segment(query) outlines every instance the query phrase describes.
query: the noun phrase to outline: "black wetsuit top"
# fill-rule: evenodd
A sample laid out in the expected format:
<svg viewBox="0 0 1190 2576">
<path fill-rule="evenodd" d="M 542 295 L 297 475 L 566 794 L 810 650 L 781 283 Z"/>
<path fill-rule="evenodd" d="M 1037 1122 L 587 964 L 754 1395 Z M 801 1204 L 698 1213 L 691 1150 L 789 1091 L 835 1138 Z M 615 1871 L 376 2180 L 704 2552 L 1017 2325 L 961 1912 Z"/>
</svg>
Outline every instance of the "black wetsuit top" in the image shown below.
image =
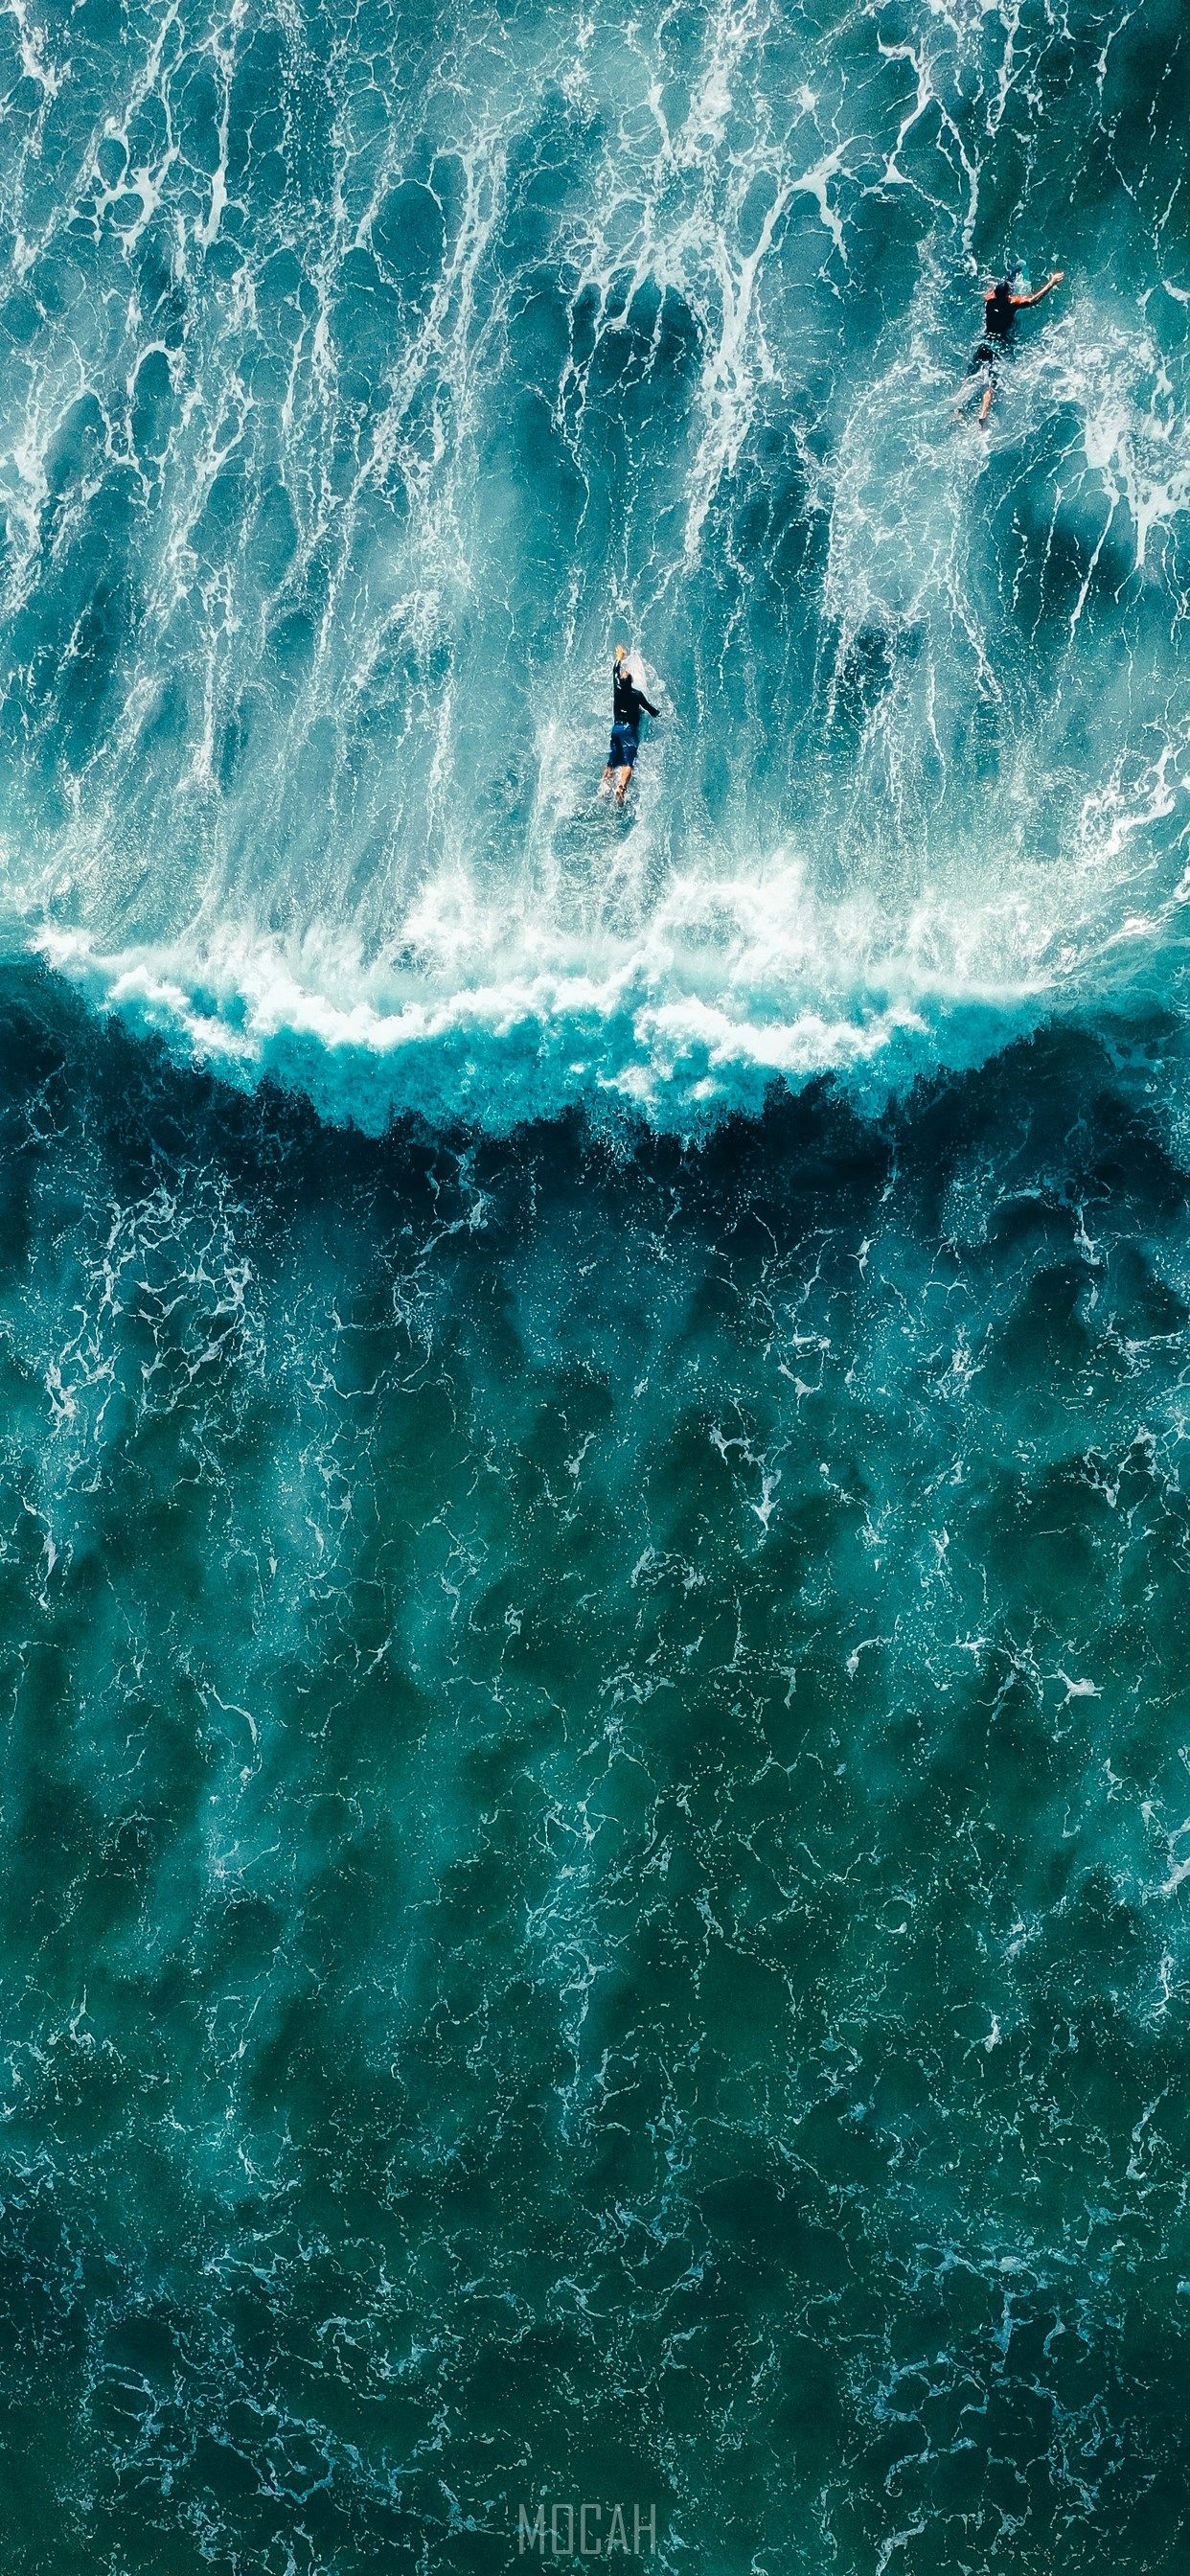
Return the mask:
<svg viewBox="0 0 1190 2576">
<path fill-rule="evenodd" d="M 1003 279 L 985 300 L 985 338 L 1005 346 L 1009 341 L 1016 322 L 1017 310 L 1012 286 Z"/>
<path fill-rule="evenodd" d="M 623 663 L 618 663 L 613 668 L 613 723 L 627 725 L 634 735 L 639 733 L 640 716 L 642 709 L 656 718 L 659 712 L 635 685 L 632 679 L 625 671 Z"/>
<path fill-rule="evenodd" d="M 994 376 L 999 361 L 1009 352 L 1017 315 L 1014 285 L 1004 278 L 985 299 L 985 318 L 984 335 L 971 355 L 969 373 L 976 373 L 982 368 L 989 368 Z"/>
</svg>

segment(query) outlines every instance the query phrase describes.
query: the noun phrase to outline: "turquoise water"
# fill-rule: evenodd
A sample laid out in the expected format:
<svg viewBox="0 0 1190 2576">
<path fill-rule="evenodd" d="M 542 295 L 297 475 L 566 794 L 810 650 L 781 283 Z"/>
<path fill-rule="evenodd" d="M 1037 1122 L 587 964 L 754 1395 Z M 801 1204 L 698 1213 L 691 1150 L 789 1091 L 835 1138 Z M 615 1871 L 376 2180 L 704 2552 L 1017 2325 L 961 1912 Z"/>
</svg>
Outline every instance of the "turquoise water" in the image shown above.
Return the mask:
<svg viewBox="0 0 1190 2576">
<path fill-rule="evenodd" d="M 15 1 L 0 21 L 2 786 L 0 1651 L 5 1722 L 0 2175 L 0 2468 L 7 2564 L 29 2576 L 327 2576 L 510 2569 L 522 2507 L 640 2511 L 672 2576 L 905 2576 L 1182 2567 L 1187 2453 L 1186 2026 L 1190 1051 L 1187 975 L 1187 30 L 1175 6 L 1031 5 L 425 9 Z M 1022 328 L 986 436 L 952 420 L 988 274 L 1010 255 L 1065 284 Z M 617 635 L 661 684 L 628 823 L 595 809 Z"/>
</svg>

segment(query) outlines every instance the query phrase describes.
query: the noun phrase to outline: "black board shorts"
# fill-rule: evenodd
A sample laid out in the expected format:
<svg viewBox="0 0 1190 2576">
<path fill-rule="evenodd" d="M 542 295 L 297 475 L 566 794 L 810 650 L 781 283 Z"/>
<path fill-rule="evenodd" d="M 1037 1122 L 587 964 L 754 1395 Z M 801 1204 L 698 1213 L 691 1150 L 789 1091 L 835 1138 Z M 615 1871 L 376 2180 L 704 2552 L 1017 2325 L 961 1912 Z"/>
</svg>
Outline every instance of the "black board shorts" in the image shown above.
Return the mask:
<svg viewBox="0 0 1190 2576">
<path fill-rule="evenodd" d="M 994 384 L 1000 367 L 1009 355 L 1008 341 L 985 338 L 974 349 L 968 367 L 968 375 L 973 376 L 984 372 Z"/>
</svg>

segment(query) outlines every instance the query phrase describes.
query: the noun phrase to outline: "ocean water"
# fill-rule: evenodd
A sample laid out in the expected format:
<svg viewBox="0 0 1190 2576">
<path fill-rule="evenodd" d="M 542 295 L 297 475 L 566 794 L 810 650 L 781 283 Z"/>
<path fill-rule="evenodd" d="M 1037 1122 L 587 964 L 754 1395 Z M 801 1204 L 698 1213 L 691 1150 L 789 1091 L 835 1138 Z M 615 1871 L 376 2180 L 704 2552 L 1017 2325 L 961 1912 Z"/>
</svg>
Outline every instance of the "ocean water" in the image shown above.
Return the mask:
<svg viewBox="0 0 1190 2576">
<path fill-rule="evenodd" d="M 1171 2576 L 1186 2565 L 1190 1510 L 1189 25 L 1179 0 L 598 1 L 8 0 L 0 17 L 0 1370 L 0 1708 L 0 2498 L 14 2576 L 483 2576 L 527 2561 L 519 2519 L 582 2505 L 671 2576 Z M 955 416 L 987 278 L 1010 258 L 1065 282 L 1022 326 L 986 432 Z M 626 818 L 597 806 L 615 639 L 642 655 L 661 692 Z"/>
</svg>

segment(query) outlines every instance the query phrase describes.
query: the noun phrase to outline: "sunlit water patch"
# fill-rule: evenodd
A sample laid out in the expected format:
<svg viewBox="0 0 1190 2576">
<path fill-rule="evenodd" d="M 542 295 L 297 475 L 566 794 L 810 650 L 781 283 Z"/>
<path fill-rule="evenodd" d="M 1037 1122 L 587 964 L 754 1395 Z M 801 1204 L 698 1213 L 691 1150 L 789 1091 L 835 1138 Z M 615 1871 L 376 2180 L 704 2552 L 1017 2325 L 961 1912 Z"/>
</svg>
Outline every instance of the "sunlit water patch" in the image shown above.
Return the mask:
<svg viewBox="0 0 1190 2576">
<path fill-rule="evenodd" d="M 4 20 L 13 83 L 4 146 L 8 359 L 0 395 L 5 780 L 0 815 L 12 931 L 243 1080 L 270 1069 L 373 1127 L 406 1106 L 510 1119 L 624 1094 L 679 1131 L 756 1098 L 755 1065 L 796 1083 L 821 1070 L 893 1087 L 971 1047 L 964 994 L 1009 1037 L 1071 978 L 1093 1011 L 1104 939 L 1137 915 L 1157 942 L 1185 863 L 1186 267 L 1179 177 L 1184 63 L 1178 14 L 882 8 L 802 20 L 756 0 L 715 13 L 397 12 L 372 0 L 360 11 L 152 9 Z M 955 415 L 987 273 L 1010 255 L 1067 269 L 1061 296 L 1028 317 L 986 436 Z M 595 810 L 616 633 L 643 648 L 664 692 L 626 829 Z M 757 945 L 744 918 L 777 884 L 772 934 Z M 810 927 L 779 931 L 795 874 Z M 948 994 L 891 1006 L 924 972 Z"/>
</svg>

